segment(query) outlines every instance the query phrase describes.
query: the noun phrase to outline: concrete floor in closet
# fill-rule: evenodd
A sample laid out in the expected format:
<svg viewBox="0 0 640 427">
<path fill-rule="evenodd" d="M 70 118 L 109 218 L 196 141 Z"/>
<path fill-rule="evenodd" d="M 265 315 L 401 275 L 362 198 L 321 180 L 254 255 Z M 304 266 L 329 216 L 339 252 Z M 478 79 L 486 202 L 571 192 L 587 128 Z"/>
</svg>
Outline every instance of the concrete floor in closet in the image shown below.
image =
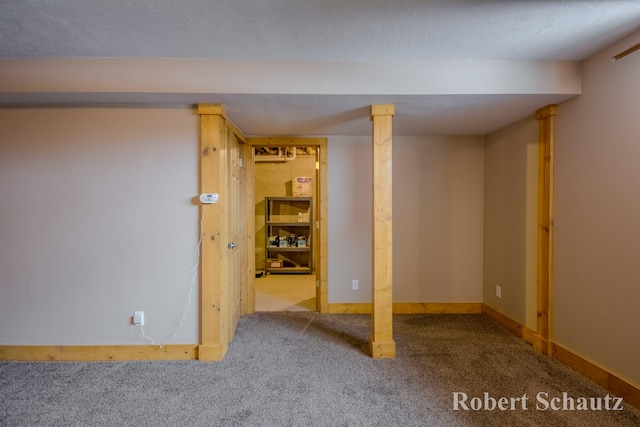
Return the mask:
<svg viewBox="0 0 640 427">
<path fill-rule="evenodd" d="M 256 286 L 255 305 L 256 311 L 316 311 L 316 276 L 308 274 L 269 274 L 255 279 Z"/>
</svg>

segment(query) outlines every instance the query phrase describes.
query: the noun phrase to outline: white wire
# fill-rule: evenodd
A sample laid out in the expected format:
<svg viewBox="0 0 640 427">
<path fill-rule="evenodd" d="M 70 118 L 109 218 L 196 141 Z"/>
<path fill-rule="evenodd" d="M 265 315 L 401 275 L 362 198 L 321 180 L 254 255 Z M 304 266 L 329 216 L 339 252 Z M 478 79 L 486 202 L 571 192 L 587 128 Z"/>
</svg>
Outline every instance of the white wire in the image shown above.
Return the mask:
<svg viewBox="0 0 640 427">
<path fill-rule="evenodd" d="M 140 330 L 143 337 L 151 342 L 152 345 L 157 345 L 152 338 L 148 337 L 146 334 L 142 325 L 140 325 Z"/>
<path fill-rule="evenodd" d="M 162 348 L 173 341 L 177 335 L 182 329 L 188 313 L 189 313 L 192 303 L 192 295 L 194 290 L 198 283 L 198 270 L 200 259 L 200 249 L 202 241 L 202 227 L 205 215 L 206 205 L 203 204 L 201 218 L 199 224 L 199 238 L 195 250 L 195 259 L 194 263 L 190 269 L 190 281 L 192 283 L 182 300 L 187 299 L 187 303 L 181 317 L 178 319 L 175 331 L 158 347 Z M 144 338 L 151 342 L 152 345 L 159 345 L 151 338 L 146 335 L 142 326 L 139 327 Z"/>
</svg>

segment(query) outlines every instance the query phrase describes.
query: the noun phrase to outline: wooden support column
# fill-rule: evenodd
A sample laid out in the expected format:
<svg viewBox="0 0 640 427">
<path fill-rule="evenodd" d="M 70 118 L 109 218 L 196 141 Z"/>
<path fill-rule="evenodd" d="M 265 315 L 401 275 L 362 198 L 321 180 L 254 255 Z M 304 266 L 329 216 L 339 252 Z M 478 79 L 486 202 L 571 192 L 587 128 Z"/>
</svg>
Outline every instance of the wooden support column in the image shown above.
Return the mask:
<svg viewBox="0 0 640 427">
<path fill-rule="evenodd" d="M 198 112 L 200 116 L 199 185 L 199 193 L 218 193 L 219 197 L 217 203 L 200 205 L 201 229 L 200 268 L 200 344 L 198 348 L 198 358 L 202 361 L 211 361 L 222 360 L 228 349 L 227 315 L 228 306 L 225 292 L 227 265 L 225 256 L 226 252 L 226 203 L 224 191 L 227 172 L 226 165 L 226 143 L 227 131 L 224 118 L 225 114 L 222 105 L 198 105 Z"/>
<path fill-rule="evenodd" d="M 537 111 L 536 115 L 539 125 L 538 137 L 539 149 L 538 196 L 538 224 L 537 287 L 537 334 L 548 344 L 542 350 L 546 355 L 551 355 L 551 314 L 550 305 L 553 264 L 552 252 L 553 240 L 553 180 L 554 158 L 554 144 L 556 105 L 550 105 Z"/>
<path fill-rule="evenodd" d="M 371 105 L 371 120 L 373 124 L 373 271 L 372 298 L 373 302 L 372 319 L 372 331 L 369 344 L 372 358 L 396 358 L 396 347 L 393 339 L 392 316 L 393 312 L 392 289 L 392 280 L 393 266 L 392 253 L 393 249 L 392 240 L 392 121 L 394 113 L 394 105 Z"/>
</svg>

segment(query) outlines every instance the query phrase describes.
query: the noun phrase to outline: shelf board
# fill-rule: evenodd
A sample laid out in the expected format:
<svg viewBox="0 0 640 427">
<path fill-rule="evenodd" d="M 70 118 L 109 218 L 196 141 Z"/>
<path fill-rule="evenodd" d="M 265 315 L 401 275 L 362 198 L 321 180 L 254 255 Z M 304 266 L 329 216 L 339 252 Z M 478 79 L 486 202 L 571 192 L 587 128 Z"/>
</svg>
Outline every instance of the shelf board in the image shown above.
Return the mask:
<svg viewBox="0 0 640 427">
<path fill-rule="evenodd" d="M 275 274 L 312 274 L 313 253 L 314 249 L 310 246 L 299 247 L 295 246 L 268 246 L 274 242 L 270 237 L 284 235 L 288 238 L 292 235 L 304 235 L 307 243 L 311 241 L 315 226 L 313 219 L 313 197 L 265 197 L 265 232 L 266 236 L 265 259 L 274 258 L 283 258 L 287 267 L 267 267 L 265 271 Z"/>
<path fill-rule="evenodd" d="M 312 224 L 309 222 L 293 222 L 273 221 L 267 221 L 267 225 L 272 226 L 295 226 L 308 227 Z"/>
<path fill-rule="evenodd" d="M 310 273 L 310 268 L 308 267 L 280 267 L 278 268 L 267 268 L 266 271 L 272 273 Z"/>
<path fill-rule="evenodd" d="M 301 247 L 294 247 L 290 246 L 288 247 L 284 247 L 268 246 L 265 250 L 270 251 L 276 252 L 274 251 L 291 252 L 306 252 L 310 251 L 311 248 L 309 246 Z"/>
<path fill-rule="evenodd" d="M 283 202 L 297 202 L 295 201 L 302 202 L 308 202 L 312 200 L 312 197 L 267 197 L 266 199 L 270 201 Z"/>
</svg>

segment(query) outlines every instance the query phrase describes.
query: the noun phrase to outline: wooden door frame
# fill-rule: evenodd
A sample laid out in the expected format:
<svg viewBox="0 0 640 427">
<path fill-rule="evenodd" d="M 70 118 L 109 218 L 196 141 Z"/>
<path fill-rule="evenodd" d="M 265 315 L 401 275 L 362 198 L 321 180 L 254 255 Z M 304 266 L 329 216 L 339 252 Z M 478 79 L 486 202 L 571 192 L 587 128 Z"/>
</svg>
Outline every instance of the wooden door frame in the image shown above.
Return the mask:
<svg viewBox="0 0 640 427">
<path fill-rule="evenodd" d="M 319 154 L 317 158 L 318 166 L 318 180 L 316 193 L 318 197 L 317 208 L 318 215 L 315 219 L 320 229 L 314 231 L 315 240 L 318 241 L 319 261 L 316 265 L 316 299 L 317 311 L 321 313 L 328 313 L 328 218 L 327 151 L 327 138 L 319 137 L 251 137 L 247 139 L 247 144 L 252 150 L 254 146 L 275 146 L 314 147 L 319 148 Z M 255 273 L 248 278 L 247 301 L 247 314 L 255 313 Z M 246 210 L 246 216 L 251 218 L 248 225 L 247 233 L 255 237 L 255 201 L 251 199 L 251 208 Z M 251 196 L 254 197 L 255 179 L 255 167 L 252 174 L 245 184 L 245 190 L 250 191 L 246 186 L 251 186 Z M 248 253 L 248 260 L 255 259 L 255 252 L 253 258 Z M 253 242 L 254 250 L 255 251 L 255 242 Z"/>
<path fill-rule="evenodd" d="M 553 197 L 554 184 L 555 118 L 557 111 L 556 105 L 552 104 L 536 111 L 535 117 L 538 122 L 538 145 L 539 149 L 538 164 L 538 218 L 537 255 L 537 336 L 542 340 L 535 347 L 544 354 L 551 355 L 552 349 L 552 337 L 551 329 L 552 322 L 551 309 L 553 263 L 553 216 L 554 212 Z"/>
<path fill-rule="evenodd" d="M 227 280 L 228 268 L 225 255 L 227 250 L 228 236 L 227 199 L 228 187 L 227 183 L 228 161 L 227 156 L 228 128 L 239 141 L 246 143 L 246 137 L 228 117 L 223 106 L 219 104 L 200 104 L 197 109 L 200 119 L 199 164 L 199 194 L 212 193 L 220 195 L 216 203 L 200 206 L 200 257 L 199 261 L 200 271 L 200 309 L 199 313 L 200 339 L 198 350 L 198 359 L 202 361 L 213 361 L 222 360 L 227 352 L 229 340 L 229 316 Z M 246 251 L 241 251 L 239 256 L 246 257 Z"/>
<path fill-rule="evenodd" d="M 226 187 L 230 193 L 237 190 L 235 212 L 232 201 L 227 213 L 230 228 L 228 242 L 238 245 L 238 249 L 228 250 L 228 254 L 237 258 L 234 264 L 237 274 L 232 281 L 233 267 L 229 267 L 228 282 L 234 285 L 229 289 L 228 296 L 229 308 L 228 312 L 229 316 L 228 341 L 232 342 L 235 333 L 239 318 L 242 314 L 242 283 L 246 276 L 242 273 L 246 263 L 246 253 L 245 249 L 246 236 L 244 222 L 244 191 L 242 187 L 244 180 L 242 165 L 242 160 L 244 151 L 243 145 L 234 133 L 231 127 L 226 126 L 227 136 L 226 141 L 228 146 L 226 151 L 228 174 Z M 237 174 L 238 186 L 234 191 L 233 176 L 234 170 Z M 234 231 L 233 224 L 237 227 Z M 238 296 L 235 292 L 240 291 Z"/>
</svg>

